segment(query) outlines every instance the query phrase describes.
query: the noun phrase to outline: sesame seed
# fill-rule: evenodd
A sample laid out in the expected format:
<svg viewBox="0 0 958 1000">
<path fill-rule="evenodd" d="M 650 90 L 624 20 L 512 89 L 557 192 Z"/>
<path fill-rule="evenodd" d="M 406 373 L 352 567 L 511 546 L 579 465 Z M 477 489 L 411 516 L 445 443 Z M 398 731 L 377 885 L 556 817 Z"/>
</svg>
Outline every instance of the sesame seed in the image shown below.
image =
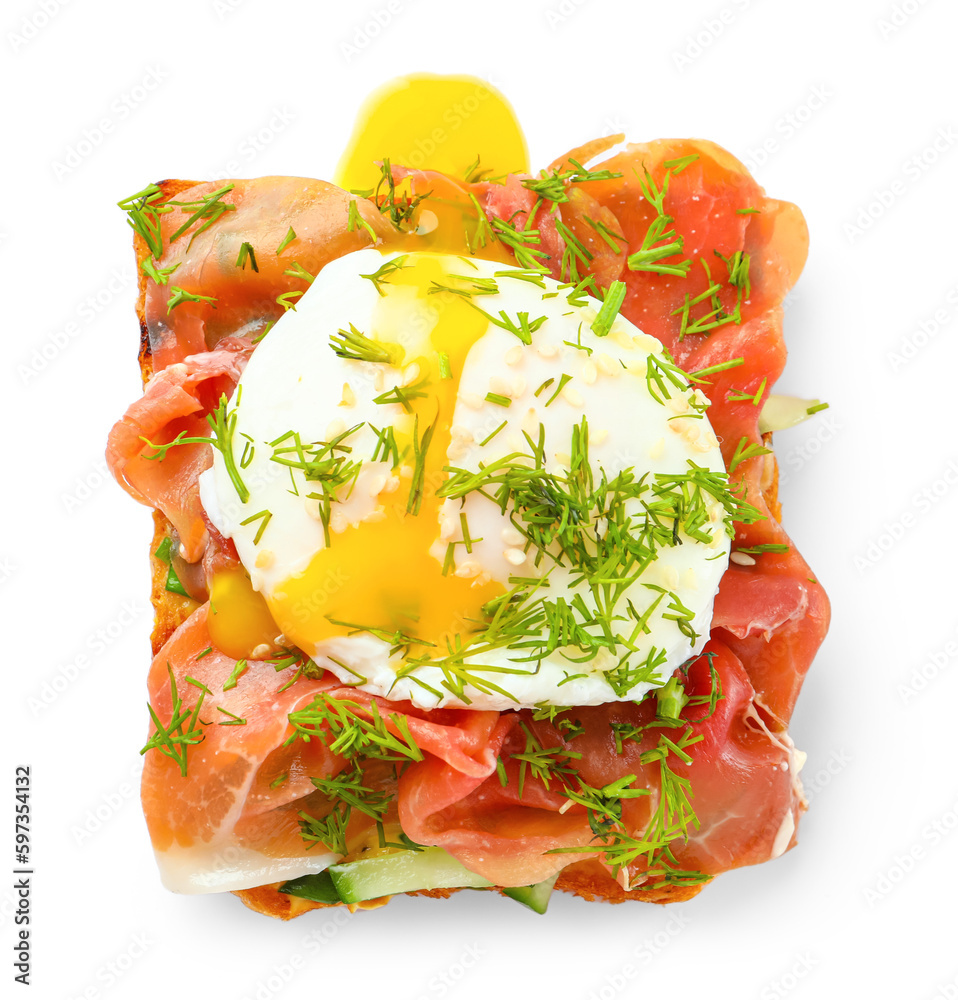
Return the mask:
<svg viewBox="0 0 958 1000">
<path fill-rule="evenodd" d="M 700 433 L 700 429 L 696 420 L 680 417 L 669 422 L 669 426 L 672 431 L 680 435 L 687 443 L 692 444 L 696 441 Z"/>
<path fill-rule="evenodd" d="M 562 390 L 561 396 L 571 405 L 575 407 L 583 407 L 583 398 L 579 392 L 568 382 Z"/>
<path fill-rule="evenodd" d="M 342 398 L 338 406 L 350 408 L 356 404 L 356 396 L 349 383 L 345 382 L 343 385 L 342 394 Z"/>
<path fill-rule="evenodd" d="M 530 407 L 527 411 L 522 420 L 522 430 L 532 436 L 537 429 L 539 422 L 537 418 L 537 412 L 534 407 Z"/>
<path fill-rule="evenodd" d="M 469 408 L 474 410 L 478 410 L 482 407 L 484 400 L 482 396 L 476 393 L 463 392 L 459 394 L 459 401 Z"/>
<path fill-rule="evenodd" d="M 454 575 L 459 578 L 467 579 L 471 579 L 479 575 L 481 569 L 480 564 L 474 561 L 468 560 L 457 566 Z"/>
<path fill-rule="evenodd" d="M 621 373 L 622 368 L 618 360 L 606 353 L 602 353 L 595 357 L 595 363 L 598 369 L 602 374 L 615 377 Z"/>
<path fill-rule="evenodd" d="M 537 353 L 541 358 L 548 359 L 556 357 L 559 353 L 559 348 L 557 345 L 550 343 L 541 343 L 536 348 Z"/>
<path fill-rule="evenodd" d="M 522 348 L 519 344 L 510 348 L 506 353 L 504 357 L 505 363 L 511 366 L 517 364 L 522 358 Z"/>
<path fill-rule="evenodd" d="M 634 345 L 639 348 L 648 352 L 657 352 L 661 350 L 662 346 L 661 342 L 656 338 L 647 334 L 641 333 L 632 337 Z"/>
<path fill-rule="evenodd" d="M 730 555 L 730 561 L 738 565 L 745 566 L 751 566 L 756 565 L 756 561 L 750 554 L 739 551 L 733 551 Z"/>
<path fill-rule="evenodd" d="M 267 568 L 273 565 L 275 557 L 273 551 L 269 549 L 260 549 L 257 554 L 255 561 L 255 566 L 258 568 Z"/>
<path fill-rule="evenodd" d="M 715 436 L 711 432 L 707 432 L 700 436 L 699 440 L 692 443 L 693 449 L 699 452 L 707 452 L 718 446 L 718 442 Z"/>
<path fill-rule="evenodd" d="M 583 381 L 590 386 L 596 382 L 598 374 L 597 364 L 590 359 L 585 362 L 582 371 L 582 375 Z"/>
<path fill-rule="evenodd" d="M 523 540 L 522 534 L 512 526 L 501 529 L 501 539 L 505 544 L 513 547 L 521 544 Z"/>
<path fill-rule="evenodd" d="M 272 647 L 266 643 L 261 643 L 254 647 L 249 654 L 249 659 L 264 659 L 269 656 L 270 652 L 272 651 Z"/>
<path fill-rule="evenodd" d="M 515 548 L 508 548 L 503 551 L 503 555 L 507 562 L 514 566 L 522 565 L 526 560 L 526 554 L 521 549 Z"/>
</svg>

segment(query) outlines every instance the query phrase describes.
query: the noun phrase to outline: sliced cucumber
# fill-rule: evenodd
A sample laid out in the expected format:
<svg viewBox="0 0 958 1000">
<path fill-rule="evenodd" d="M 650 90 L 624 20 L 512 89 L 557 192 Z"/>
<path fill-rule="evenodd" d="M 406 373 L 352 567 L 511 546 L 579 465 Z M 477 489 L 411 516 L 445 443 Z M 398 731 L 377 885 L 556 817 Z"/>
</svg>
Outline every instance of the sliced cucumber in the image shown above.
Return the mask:
<svg viewBox="0 0 958 1000">
<path fill-rule="evenodd" d="M 419 851 L 402 851 L 331 866 L 328 872 L 341 900 L 350 903 L 416 890 L 461 887 L 482 888 L 489 887 L 493 884 L 471 871 L 441 848 L 429 847 Z"/>
<path fill-rule="evenodd" d="M 341 904 L 342 900 L 337 892 L 328 870 L 318 873 L 308 874 L 286 882 L 279 888 L 279 892 L 322 903 L 333 904 Z"/>
<path fill-rule="evenodd" d="M 761 433 L 777 432 L 799 424 L 811 416 L 810 409 L 814 411 L 822 405 L 818 399 L 807 399 L 786 395 L 772 394 L 766 400 L 762 408 L 759 419 L 759 429 Z"/>
<path fill-rule="evenodd" d="M 527 886 L 502 888 L 503 894 L 527 906 L 535 912 L 544 915 L 559 873 L 539 883 Z"/>
</svg>

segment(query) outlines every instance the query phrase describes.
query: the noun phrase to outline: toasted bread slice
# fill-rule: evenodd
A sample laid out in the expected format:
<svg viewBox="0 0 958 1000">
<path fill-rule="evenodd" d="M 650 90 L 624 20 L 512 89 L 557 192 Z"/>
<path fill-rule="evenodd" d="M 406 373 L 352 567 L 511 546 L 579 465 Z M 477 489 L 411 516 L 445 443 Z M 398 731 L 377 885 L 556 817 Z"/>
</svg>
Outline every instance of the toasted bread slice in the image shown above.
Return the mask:
<svg viewBox="0 0 958 1000">
<path fill-rule="evenodd" d="M 559 876 L 555 889 L 575 894 L 589 901 L 600 900 L 616 903 L 632 900 L 660 903 L 684 901 L 696 895 L 703 887 L 668 885 L 653 889 L 625 891 L 596 860 L 588 860 L 570 864 Z M 154 554 L 171 531 L 170 521 L 158 510 L 154 512 L 154 533 L 151 545 L 152 587 L 151 598 L 154 610 L 154 626 L 151 639 L 154 656 L 174 632 L 198 607 L 197 602 L 166 589 L 167 565 Z M 329 908 L 327 904 L 310 901 L 279 892 L 279 883 L 234 892 L 246 906 L 261 913 L 287 920 L 313 909 Z M 140 325 L 139 362 L 144 384 L 154 372 L 145 315 L 146 276 L 141 266 L 149 255 L 149 249 L 140 234 L 133 234 L 139 282 L 136 310 Z M 778 468 L 773 454 L 765 457 L 762 488 L 765 500 L 776 519 L 780 519 L 780 506 L 778 502 Z M 198 182 L 181 180 L 165 180 L 158 184 L 165 198 L 170 198 Z M 459 889 L 437 889 L 408 893 L 444 899 Z M 389 902 L 388 897 L 352 905 L 351 909 L 371 909 Z M 765 446 L 771 446 L 771 434 L 765 436 Z"/>
</svg>

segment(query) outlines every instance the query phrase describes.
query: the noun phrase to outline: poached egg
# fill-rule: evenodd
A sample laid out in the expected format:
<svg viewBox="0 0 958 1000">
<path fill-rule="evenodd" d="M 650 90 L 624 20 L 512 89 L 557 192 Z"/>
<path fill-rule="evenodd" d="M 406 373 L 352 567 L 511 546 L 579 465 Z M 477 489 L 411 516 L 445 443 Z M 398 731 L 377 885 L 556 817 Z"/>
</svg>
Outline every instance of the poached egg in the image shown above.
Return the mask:
<svg viewBox="0 0 958 1000">
<path fill-rule="evenodd" d="M 707 400 L 667 358 L 660 343 L 617 314 L 611 294 L 604 303 L 539 273 L 492 261 L 434 253 L 388 253 L 368 248 L 332 261 L 257 346 L 229 407 L 230 438 L 201 480 L 202 502 L 217 529 L 233 540 L 249 579 L 213 580 L 211 627 L 214 640 L 235 655 L 262 655 L 263 646 L 230 650 L 227 623 L 240 622 L 249 642 L 297 646 L 343 681 L 374 694 L 428 708 L 512 709 L 540 705 L 588 705 L 642 697 L 706 644 L 717 586 L 728 563 L 731 522 L 727 475 L 707 414 Z"/>
</svg>

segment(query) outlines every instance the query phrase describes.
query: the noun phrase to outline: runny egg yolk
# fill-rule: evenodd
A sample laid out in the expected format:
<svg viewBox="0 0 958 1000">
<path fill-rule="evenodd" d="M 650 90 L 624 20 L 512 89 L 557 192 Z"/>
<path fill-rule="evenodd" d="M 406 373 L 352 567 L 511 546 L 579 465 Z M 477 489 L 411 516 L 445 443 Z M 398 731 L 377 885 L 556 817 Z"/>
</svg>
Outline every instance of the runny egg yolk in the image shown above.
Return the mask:
<svg viewBox="0 0 958 1000">
<path fill-rule="evenodd" d="M 241 659 L 251 656 L 256 648 L 265 645 L 271 647 L 279 631 L 262 596 L 253 589 L 246 571 L 242 567 L 221 569 L 213 576 L 210 592 L 211 605 L 208 624 L 211 639 L 217 648 L 233 658 Z"/>
<path fill-rule="evenodd" d="M 360 624 L 364 631 L 381 630 L 388 635 L 401 633 L 445 650 L 447 640 L 474 632 L 482 621 L 482 605 L 505 591 L 500 583 L 443 572 L 442 562 L 429 552 L 440 537 L 439 512 L 443 500 L 435 495 L 444 479 L 459 380 L 468 352 L 489 327 L 487 318 L 460 296 L 451 293 L 429 294 L 430 285 L 446 282 L 441 260 L 422 256 L 414 265 L 397 270 L 390 278 L 390 288 L 406 286 L 436 309 L 436 325 L 421 342 L 423 349 L 414 356 L 407 350 L 404 363 L 425 386 L 425 395 L 408 399 L 412 413 L 395 432 L 399 451 L 407 448 L 396 491 L 385 495 L 379 520 L 367 521 L 332 535 L 332 544 L 316 553 L 304 574 L 286 581 L 269 599 L 270 611 L 287 639 L 307 649 L 329 637 L 347 635 Z M 368 335 L 383 343 L 398 343 L 405 332 L 389 322 L 388 298 L 383 300 L 380 323 Z M 425 453 L 421 478 L 414 475 L 416 439 L 420 442 L 433 426 L 432 436 Z M 448 370 L 440 369 L 440 355 L 448 359 Z"/>
<path fill-rule="evenodd" d="M 388 196 L 381 164 L 388 160 L 393 167 L 440 173 L 414 174 L 395 181 L 396 200 L 401 204 L 429 195 L 414 214 L 416 224 L 403 233 L 398 231 L 386 242 L 389 249 L 453 253 L 479 253 L 482 257 L 511 264 L 515 261 L 502 244 L 489 238 L 482 228 L 487 224 L 471 194 L 459 181 L 528 171 L 528 152 L 523 132 L 506 98 L 487 83 L 472 76 L 416 74 L 396 78 L 375 91 L 364 103 L 333 181 L 346 190 L 373 191 L 376 199 Z"/>
<path fill-rule="evenodd" d="M 334 182 L 346 190 L 375 188 L 382 176 L 378 164 L 388 157 L 393 164 L 415 169 L 439 171 L 464 180 L 479 158 L 478 168 L 486 176 L 496 176 L 511 172 L 528 172 L 528 153 L 523 133 L 507 100 L 486 82 L 466 75 L 413 74 L 392 80 L 370 95 L 361 108 L 351 137 L 334 176 Z"/>
<path fill-rule="evenodd" d="M 487 328 L 483 317 L 452 295 L 429 297 L 444 309 L 431 337 L 431 350 L 415 360 L 431 385 L 429 398 L 410 401 L 421 433 L 437 421 L 426 459 L 424 485 L 418 516 L 407 512 L 411 480 L 405 477 L 384 507 L 382 520 L 347 529 L 313 559 L 306 572 L 284 585 L 285 597 L 266 600 L 253 590 L 245 571 L 217 573 L 211 585 L 215 614 L 210 616 L 211 635 L 218 648 L 241 659 L 282 632 L 290 643 L 315 642 L 351 631 L 329 619 L 400 631 L 443 646 L 445 637 L 474 631 L 484 603 L 503 591 L 499 585 L 442 574 L 442 565 L 429 553 L 438 536 L 439 499 L 434 494 L 442 480 L 460 371 L 469 349 Z M 393 165 L 440 172 L 465 181 L 477 162 L 482 177 L 529 171 L 525 137 L 506 98 L 484 81 L 465 75 L 412 74 L 392 80 L 370 95 L 363 105 L 333 180 L 345 190 L 376 189 L 384 177 L 379 165 L 387 157 Z M 416 226 L 395 233 L 387 244 L 390 249 L 460 254 L 480 252 L 484 258 L 514 263 L 504 246 L 483 236 L 480 212 L 465 187 L 444 176 L 408 177 L 395 184 L 398 199 L 429 195 L 415 214 Z M 441 278 L 423 265 L 398 272 L 391 283 L 411 285 L 423 296 L 430 281 Z M 438 352 L 446 353 L 455 377 L 441 380 L 438 369 Z M 377 339 L 391 340 L 385 329 Z"/>
</svg>

